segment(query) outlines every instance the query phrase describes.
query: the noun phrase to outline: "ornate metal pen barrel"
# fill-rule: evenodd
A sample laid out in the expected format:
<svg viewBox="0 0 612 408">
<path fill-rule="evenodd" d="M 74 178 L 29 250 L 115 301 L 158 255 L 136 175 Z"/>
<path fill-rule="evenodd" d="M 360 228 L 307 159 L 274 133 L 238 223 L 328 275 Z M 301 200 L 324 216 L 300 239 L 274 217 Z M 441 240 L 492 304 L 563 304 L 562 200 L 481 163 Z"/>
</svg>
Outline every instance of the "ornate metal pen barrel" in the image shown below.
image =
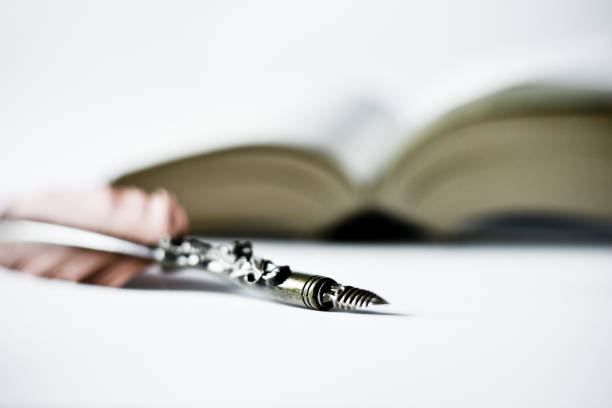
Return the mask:
<svg viewBox="0 0 612 408">
<path fill-rule="evenodd" d="M 339 284 L 331 278 L 292 271 L 288 266 L 280 266 L 267 259 L 254 256 L 251 243 L 236 241 L 231 246 L 221 245 L 211 245 L 196 238 L 189 238 L 176 245 L 168 241 L 160 243 L 156 257 L 161 261 L 180 266 L 202 267 L 209 271 L 225 277 L 233 282 L 287 303 L 316 310 L 328 310 L 332 308 L 342 310 L 354 310 L 367 307 L 371 304 L 386 304 L 387 302 L 373 292 Z"/>
</svg>

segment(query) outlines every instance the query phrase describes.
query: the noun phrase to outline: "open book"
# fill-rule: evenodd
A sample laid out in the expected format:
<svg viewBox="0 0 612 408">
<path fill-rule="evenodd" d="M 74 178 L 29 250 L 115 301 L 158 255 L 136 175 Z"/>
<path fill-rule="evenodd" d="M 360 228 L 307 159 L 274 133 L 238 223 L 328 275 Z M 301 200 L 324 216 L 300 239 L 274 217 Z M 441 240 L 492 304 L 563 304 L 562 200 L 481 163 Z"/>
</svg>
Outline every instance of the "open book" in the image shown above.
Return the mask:
<svg viewBox="0 0 612 408">
<path fill-rule="evenodd" d="M 475 221 L 496 216 L 529 215 L 548 215 L 597 221 L 612 221 L 612 93 L 534 85 L 508 89 L 459 107 L 422 129 L 403 146 L 396 146 L 394 154 L 369 184 L 356 182 L 336 158 L 333 151 L 284 146 L 245 146 L 210 152 L 162 164 L 119 177 L 115 184 L 136 186 L 148 189 L 162 187 L 174 193 L 189 213 L 192 231 L 214 235 L 228 234 L 307 237 L 320 237 L 347 221 L 366 214 L 378 214 L 443 236 L 458 233 Z"/>
</svg>

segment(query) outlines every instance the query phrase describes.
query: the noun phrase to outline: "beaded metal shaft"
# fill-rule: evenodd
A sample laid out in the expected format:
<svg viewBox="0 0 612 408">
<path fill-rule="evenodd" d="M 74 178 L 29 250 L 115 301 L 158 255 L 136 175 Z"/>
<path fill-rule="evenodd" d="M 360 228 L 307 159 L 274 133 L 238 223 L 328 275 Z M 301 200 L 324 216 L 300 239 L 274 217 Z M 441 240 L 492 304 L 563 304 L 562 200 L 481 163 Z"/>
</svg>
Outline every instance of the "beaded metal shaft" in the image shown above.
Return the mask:
<svg viewBox="0 0 612 408">
<path fill-rule="evenodd" d="M 364 309 L 371 305 L 387 303 L 383 298 L 369 291 L 339 284 L 331 278 L 292 271 L 289 266 L 279 266 L 269 260 L 254 255 L 251 242 L 245 241 L 235 241 L 230 245 L 213 245 L 196 238 L 187 238 L 182 241 L 174 244 L 169 240 L 163 240 L 153 251 L 155 259 L 164 264 L 200 268 L 221 275 L 238 284 L 264 293 L 284 302 L 317 310 L 353 310 Z"/>
</svg>

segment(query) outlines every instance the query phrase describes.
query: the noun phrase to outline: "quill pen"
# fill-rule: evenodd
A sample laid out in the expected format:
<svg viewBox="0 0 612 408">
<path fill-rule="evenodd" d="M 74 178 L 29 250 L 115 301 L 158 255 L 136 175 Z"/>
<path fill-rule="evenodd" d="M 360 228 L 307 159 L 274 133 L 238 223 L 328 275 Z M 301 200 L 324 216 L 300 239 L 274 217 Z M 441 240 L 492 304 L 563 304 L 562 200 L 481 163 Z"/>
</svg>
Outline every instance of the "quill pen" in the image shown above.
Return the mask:
<svg viewBox="0 0 612 408">
<path fill-rule="evenodd" d="M 357 310 L 376 304 L 387 304 L 382 298 L 370 291 L 342 285 L 327 277 L 292 271 L 290 267 L 276 264 L 253 253 L 251 243 L 236 241 L 230 245 L 214 245 L 195 237 L 186 236 L 188 225 L 186 213 L 173 197 L 161 190 L 151 194 L 132 188 L 114 188 L 108 187 L 100 190 L 51 192 L 20 199 L 8 207 L 0 220 L 0 265 L 40 276 L 115 287 L 122 286 L 153 261 L 172 268 L 189 267 L 202 269 L 224 277 L 232 282 L 287 303 L 318 310 Z"/>
</svg>

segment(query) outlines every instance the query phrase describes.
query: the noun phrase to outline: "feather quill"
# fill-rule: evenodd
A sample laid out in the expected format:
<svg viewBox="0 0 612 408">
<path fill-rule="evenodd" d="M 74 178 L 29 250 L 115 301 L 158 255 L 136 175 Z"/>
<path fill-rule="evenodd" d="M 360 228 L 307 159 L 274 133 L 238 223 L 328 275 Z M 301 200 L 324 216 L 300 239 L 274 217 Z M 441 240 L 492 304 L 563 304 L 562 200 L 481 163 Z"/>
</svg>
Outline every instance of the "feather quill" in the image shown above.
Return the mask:
<svg viewBox="0 0 612 408">
<path fill-rule="evenodd" d="M 52 191 L 28 195 L 17 199 L 6 208 L 1 217 L 11 219 L 21 219 L 46 222 L 93 231 L 147 245 L 154 244 L 164 237 L 179 238 L 188 232 L 188 221 L 185 211 L 167 191 L 159 190 L 150 194 L 135 188 L 104 187 L 99 189 L 81 190 L 66 190 Z M 84 249 L 51 245 L 25 244 L 10 244 L 0 244 L 0 265 L 34 275 L 38 276 L 120 288 L 149 265 L 150 261 L 122 255 Z"/>
</svg>

